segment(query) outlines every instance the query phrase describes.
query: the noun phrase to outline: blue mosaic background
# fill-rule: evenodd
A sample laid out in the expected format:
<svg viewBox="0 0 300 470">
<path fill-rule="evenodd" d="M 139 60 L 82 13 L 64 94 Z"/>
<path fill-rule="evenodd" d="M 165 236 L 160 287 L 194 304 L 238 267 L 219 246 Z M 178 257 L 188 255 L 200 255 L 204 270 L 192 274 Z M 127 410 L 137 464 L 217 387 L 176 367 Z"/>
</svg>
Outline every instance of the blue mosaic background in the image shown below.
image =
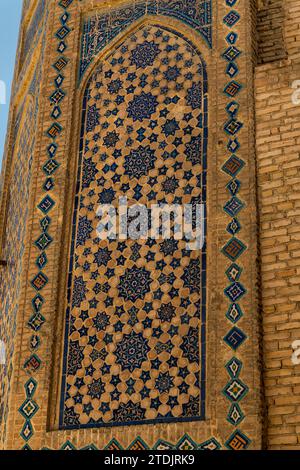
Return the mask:
<svg viewBox="0 0 300 470">
<path fill-rule="evenodd" d="M 163 0 L 139 0 L 141 1 L 130 2 L 126 5 L 110 10 L 110 12 L 102 13 L 84 19 L 82 37 L 81 59 L 79 71 L 79 78 L 81 79 L 87 68 L 97 54 L 118 35 L 135 22 L 147 15 L 156 15 L 172 17 L 181 21 L 199 33 L 210 48 L 212 45 L 212 11 L 211 0 L 170 0 L 165 1 Z"/>
</svg>

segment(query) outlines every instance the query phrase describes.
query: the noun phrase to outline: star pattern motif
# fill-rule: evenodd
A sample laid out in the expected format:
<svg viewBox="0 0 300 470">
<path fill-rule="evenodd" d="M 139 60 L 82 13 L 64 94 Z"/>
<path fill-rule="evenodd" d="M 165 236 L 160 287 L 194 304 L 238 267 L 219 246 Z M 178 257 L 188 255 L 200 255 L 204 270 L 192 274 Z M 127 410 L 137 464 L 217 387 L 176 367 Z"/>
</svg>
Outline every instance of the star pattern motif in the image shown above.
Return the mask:
<svg viewBox="0 0 300 470">
<path fill-rule="evenodd" d="M 91 427 L 112 424 L 200 418 L 203 404 L 203 359 L 200 354 L 201 348 L 202 298 L 205 288 L 201 274 L 204 253 L 187 250 L 186 240 L 165 239 L 115 240 L 100 240 L 96 232 L 98 220 L 95 216 L 99 204 L 112 204 L 117 207 L 119 197 L 125 196 L 133 203 L 143 204 L 149 209 L 152 204 L 193 204 L 205 201 L 205 186 L 204 91 L 204 66 L 198 53 L 181 36 L 157 26 L 145 26 L 129 37 L 97 67 L 87 86 L 84 128 L 81 178 L 78 183 L 80 204 L 78 208 L 70 286 L 68 341 L 65 385 L 62 391 L 64 408 L 62 427 Z"/>
</svg>

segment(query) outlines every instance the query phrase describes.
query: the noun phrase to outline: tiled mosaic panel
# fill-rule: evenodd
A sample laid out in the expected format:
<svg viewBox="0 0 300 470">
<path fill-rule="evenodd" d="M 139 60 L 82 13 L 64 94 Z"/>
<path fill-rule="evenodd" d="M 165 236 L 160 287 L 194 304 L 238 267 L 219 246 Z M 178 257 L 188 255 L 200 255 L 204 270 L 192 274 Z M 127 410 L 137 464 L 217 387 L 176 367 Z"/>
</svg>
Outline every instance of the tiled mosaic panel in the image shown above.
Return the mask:
<svg viewBox="0 0 300 470">
<path fill-rule="evenodd" d="M 187 251 L 185 241 L 167 240 L 151 240 L 101 241 L 97 238 L 95 213 L 100 202 L 116 204 L 120 196 L 126 196 L 130 204 L 177 204 L 205 202 L 207 119 L 207 87 L 205 67 L 200 56 L 190 44 L 177 34 L 157 26 L 147 26 L 128 38 L 98 68 L 89 82 L 83 105 L 84 122 L 80 147 L 80 160 L 70 264 L 66 333 L 60 419 L 60 428 L 96 427 L 151 422 L 202 419 L 204 415 L 205 383 L 205 251 Z"/>
<path fill-rule="evenodd" d="M 100 12 L 95 15 L 90 15 L 84 18 L 81 51 L 81 58 L 79 70 L 79 76 L 82 77 L 91 62 L 95 56 L 100 51 L 114 38 L 131 25 L 145 16 L 155 16 L 176 18 L 201 35 L 210 48 L 212 45 L 212 7 L 211 0 L 137 0 L 128 4 L 120 5 L 107 11 Z"/>
<path fill-rule="evenodd" d="M 19 294 L 21 287 L 22 257 L 24 250 L 24 243 L 26 228 L 32 159 L 32 153 L 34 145 L 34 135 L 32 128 L 36 115 L 34 101 L 23 104 L 17 116 L 14 129 L 14 145 L 12 149 L 13 159 L 11 171 L 11 183 L 9 187 L 9 200 L 4 248 L 3 255 L 8 264 L 7 268 L 0 270 L 0 278 L 1 294 L 0 303 L 1 307 L 0 338 L 6 342 L 6 365 L 0 365 L 0 423 L 5 427 L 8 405 L 7 400 L 12 372 L 12 357 L 14 349 L 14 339 L 16 327 L 16 319 L 19 302 Z M 22 195 L 22 204 L 19 198 L 15 195 Z"/>
<path fill-rule="evenodd" d="M 198 445 L 187 433 L 175 443 L 171 443 L 160 438 L 154 445 L 150 446 L 138 435 L 129 445 L 125 447 L 115 438 L 114 438 L 106 445 L 100 448 L 94 444 L 87 445 L 78 449 L 71 441 L 66 441 L 60 448 L 60 450 L 81 450 L 85 451 L 90 450 L 106 450 L 110 451 L 129 450 L 159 450 L 157 451 L 172 450 L 188 451 L 195 450 L 219 450 L 223 447 L 216 438 L 212 437 L 203 442 Z M 43 450 L 53 450 L 49 448 L 43 448 Z M 232 438 L 236 438 L 235 434 Z M 231 449 L 231 446 L 226 446 Z"/>
</svg>

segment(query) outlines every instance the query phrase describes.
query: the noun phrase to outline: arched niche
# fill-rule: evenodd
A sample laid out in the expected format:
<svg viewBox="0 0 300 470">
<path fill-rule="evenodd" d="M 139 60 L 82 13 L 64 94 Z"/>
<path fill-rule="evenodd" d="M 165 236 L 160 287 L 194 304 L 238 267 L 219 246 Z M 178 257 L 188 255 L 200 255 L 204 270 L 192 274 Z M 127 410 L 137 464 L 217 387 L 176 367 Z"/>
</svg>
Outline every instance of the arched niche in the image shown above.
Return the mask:
<svg viewBox="0 0 300 470">
<path fill-rule="evenodd" d="M 149 210 L 153 204 L 204 205 L 204 226 L 206 232 L 206 188 L 208 123 L 208 87 L 205 63 L 198 48 L 180 32 L 159 22 L 147 21 L 139 25 L 108 51 L 94 67 L 84 87 L 81 118 L 77 170 L 68 258 L 68 276 L 64 299 L 64 340 L 60 378 L 59 429 L 70 429 L 119 426 L 138 424 L 203 420 L 205 416 L 206 257 L 206 244 L 199 250 L 188 250 L 186 239 L 152 239 L 100 240 L 97 231 L 99 221 L 95 215 L 100 204 L 110 204 L 118 210 L 119 197 L 126 197 L 129 205 L 142 204 Z"/>
</svg>

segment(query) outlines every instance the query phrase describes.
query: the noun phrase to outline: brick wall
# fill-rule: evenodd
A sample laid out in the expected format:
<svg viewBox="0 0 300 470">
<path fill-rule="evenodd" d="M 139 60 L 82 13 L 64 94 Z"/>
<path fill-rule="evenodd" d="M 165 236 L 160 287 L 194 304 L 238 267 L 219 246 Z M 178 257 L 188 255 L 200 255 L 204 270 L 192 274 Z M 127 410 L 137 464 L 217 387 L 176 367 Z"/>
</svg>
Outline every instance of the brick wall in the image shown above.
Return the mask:
<svg viewBox="0 0 300 470">
<path fill-rule="evenodd" d="M 292 103 L 292 82 L 300 77 L 300 0 L 288 0 L 281 2 L 277 1 L 271 2 L 274 14 L 270 23 L 265 19 L 263 39 L 260 45 L 261 62 L 273 61 L 281 47 L 272 46 L 271 37 L 278 37 L 281 29 L 288 58 L 257 67 L 255 88 L 256 98 L 258 191 L 260 210 L 260 228 L 263 320 L 264 338 L 264 375 L 266 403 L 268 416 L 267 445 L 269 449 L 291 449 L 300 447 L 300 366 L 293 365 L 291 359 L 292 351 L 291 344 L 296 339 L 300 339 L 300 160 L 300 107 Z M 274 23 L 282 22 L 273 30 Z M 284 11 L 280 11 L 280 2 Z"/>
<path fill-rule="evenodd" d="M 266 63 L 281 59 L 286 57 L 286 50 L 283 37 L 283 26 L 285 11 L 283 3 L 283 0 L 259 0 L 258 4 L 257 27 L 259 46 L 258 50 L 259 54 L 259 63 Z"/>
</svg>

